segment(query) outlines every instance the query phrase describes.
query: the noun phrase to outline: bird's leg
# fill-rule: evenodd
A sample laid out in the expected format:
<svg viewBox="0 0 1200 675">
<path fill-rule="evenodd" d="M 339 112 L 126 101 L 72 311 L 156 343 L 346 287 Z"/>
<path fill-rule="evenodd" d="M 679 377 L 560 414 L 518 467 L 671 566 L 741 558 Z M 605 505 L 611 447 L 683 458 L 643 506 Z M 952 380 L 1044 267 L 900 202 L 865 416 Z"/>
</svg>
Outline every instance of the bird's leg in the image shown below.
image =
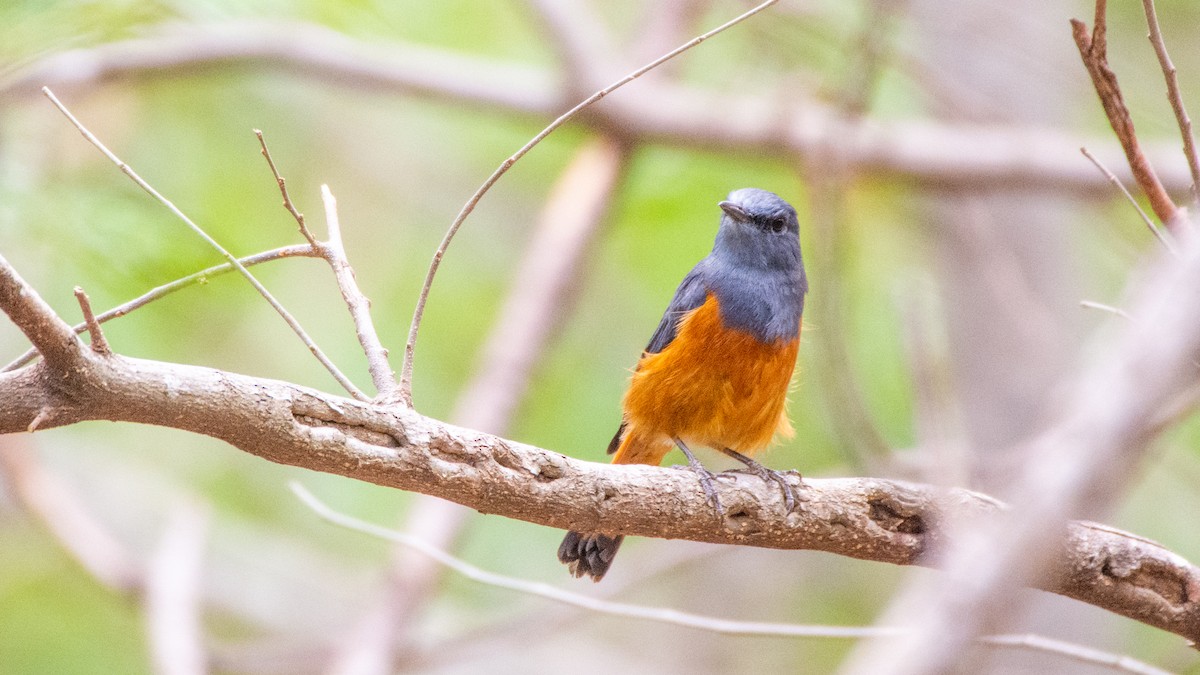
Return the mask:
<svg viewBox="0 0 1200 675">
<path fill-rule="evenodd" d="M 723 448 L 722 452 L 744 464 L 750 471 L 765 481 L 776 483 L 781 489 L 784 495 L 786 512 L 791 513 L 795 508 L 796 502 L 801 499 L 795 492 L 795 488 L 789 483 L 783 473 L 768 468 L 745 455 L 729 448 Z"/>
<path fill-rule="evenodd" d="M 714 474 L 705 468 L 680 438 L 676 437 L 672 439 L 686 457 L 690 468 L 697 476 L 706 498 L 716 511 L 719 516 L 723 514 L 721 503 L 713 483 Z"/>
</svg>

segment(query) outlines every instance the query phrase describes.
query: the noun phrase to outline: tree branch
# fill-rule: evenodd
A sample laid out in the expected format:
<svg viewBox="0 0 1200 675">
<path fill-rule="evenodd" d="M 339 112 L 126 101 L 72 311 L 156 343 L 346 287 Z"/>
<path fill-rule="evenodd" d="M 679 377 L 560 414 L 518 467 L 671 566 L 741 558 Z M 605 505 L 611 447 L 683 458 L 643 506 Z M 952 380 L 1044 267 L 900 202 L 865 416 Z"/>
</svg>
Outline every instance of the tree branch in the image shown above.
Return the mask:
<svg viewBox="0 0 1200 675">
<path fill-rule="evenodd" d="M 114 356 L 77 361 L 78 372 L 61 373 L 44 361 L 0 377 L 0 434 L 24 431 L 45 408 L 55 412 L 40 423 L 47 428 L 93 419 L 153 424 L 211 436 L 270 461 L 356 478 L 380 485 L 435 495 L 486 512 L 558 528 L 777 548 L 817 550 L 893 564 L 929 564 L 950 539 L 944 523 L 969 515 L 1001 512 L 1000 504 L 980 494 L 876 479 L 808 479 L 804 509 L 785 515 L 779 491 L 746 473 L 726 473 L 717 484 L 726 511 L 716 518 L 691 472 L 650 466 L 596 464 L 434 420 L 407 408 L 384 408 L 285 383 L 205 368 Z M 1200 569 L 1154 543 L 1101 526 L 1073 522 L 1066 540 L 1053 545 L 1059 573 L 1038 586 L 1193 639 L 1200 640 Z M 0 307 L 21 326 L 37 326 L 57 319 L 8 265 L 0 258 L 0 287 L 18 291 L 0 294 Z M 1111 398 L 1120 390 L 1101 388 Z M 1200 263 L 1187 268 L 1200 274 Z M 76 352 L 87 352 L 77 340 Z"/>
<path fill-rule="evenodd" d="M 65 392 L 43 363 L 0 375 L 0 433 L 21 432 L 48 402 L 60 408 L 44 428 L 88 420 L 124 421 L 160 425 L 211 436 L 264 459 L 441 497 L 486 512 L 553 527 L 784 549 L 819 550 L 861 559 L 898 564 L 933 564 L 932 553 L 945 547 L 948 535 L 942 523 L 967 513 L 988 514 L 1003 509 L 997 502 L 980 494 L 870 478 L 808 479 L 804 509 L 784 517 L 780 493 L 747 473 L 725 473 L 717 486 L 726 511 L 718 521 L 690 472 L 668 468 L 598 464 L 571 459 L 554 452 L 443 423 L 407 409 L 379 407 L 285 383 L 203 368 L 116 356 L 90 365 L 88 383 Z M 1196 640 L 1200 638 L 1200 570 L 1153 542 L 1100 526 L 1074 522 L 1060 551 L 1061 575 L 1038 586 Z"/>
<path fill-rule="evenodd" d="M 1192 123 L 1184 104 L 1178 81 L 1176 68 L 1170 58 L 1160 28 L 1153 0 L 1142 0 L 1149 31 L 1149 38 L 1154 48 L 1166 81 L 1167 94 L 1181 134 L 1183 146 L 1183 153 L 1188 164 L 1192 180 L 1191 190 L 1194 201 L 1200 202 L 1200 158 L 1197 154 L 1192 128 Z"/>
<path fill-rule="evenodd" d="M 82 341 L 77 338 L 75 333 L 16 272 L 1 255 L 0 268 L 6 272 L 0 275 L 0 307 L 26 336 L 41 355 L 59 373 L 67 373 L 83 360 Z"/>
<path fill-rule="evenodd" d="M 202 622 L 201 591 L 203 567 L 202 560 L 207 531 L 208 513 L 202 506 L 195 504 L 182 504 L 172 513 L 146 574 L 145 593 L 145 608 L 148 640 L 156 672 L 165 675 L 202 675 L 208 671 Z"/>
<path fill-rule="evenodd" d="M 1177 258 L 1163 251 L 1130 289 L 1129 313 L 1135 321 L 1120 321 L 1097 348 L 1089 364 L 1064 387 L 1056 422 L 1014 451 L 1030 459 L 1012 482 L 1014 510 L 991 526 L 966 531 L 947 552 L 942 566 L 947 574 L 935 587 L 916 579 L 903 589 L 884 616 L 885 621 L 901 617 L 921 628 L 909 639 L 889 650 L 866 645 L 846 673 L 910 673 L 949 672 L 962 665 L 963 649 L 978 636 L 1017 612 L 1021 602 L 1010 589 L 1051 577 L 1071 576 L 1060 554 L 1062 524 L 1079 513 L 1107 512 L 1139 467 L 1162 428 L 1157 423 L 1182 398 L 1192 404 L 1200 347 L 1200 297 L 1193 290 L 1200 285 L 1200 246 L 1190 237 Z M 1101 550 L 1107 577 L 1135 582 L 1120 593 L 1153 595 L 1155 607 L 1143 607 L 1152 614 L 1175 615 L 1180 605 L 1200 602 L 1200 588 L 1195 579 L 1163 582 L 1157 564 L 1138 564 L 1130 568 Z M 1068 540 L 1081 536 L 1077 523 L 1068 530 Z M 1196 634 L 1184 635 L 1196 643 Z"/>
<path fill-rule="evenodd" d="M 295 318 L 266 288 L 260 281 L 227 250 L 168 199 L 141 177 L 132 167 L 125 163 L 76 118 L 48 87 L 43 87 L 42 92 L 79 132 L 122 172 L 144 191 L 165 207 L 212 248 L 218 252 L 268 303 L 280 316 L 330 374 L 354 397 L 364 401 L 368 399 L 337 367 L 304 330 Z"/>
<path fill-rule="evenodd" d="M 386 400 L 395 393 L 398 383 L 388 360 L 388 351 L 380 341 L 370 313 L 370 301 L 362 292 L 357 283 L 354 271 L 349 262 L 342 239 L 336 201 L 327 185 L 321 185 L 321 193 L 325 208 L 328 242 L 316 245 L 334 272 L 336 283 L 350 312 L 356 335 L 367 359 L 369 371 L 379 399 Z"/>
<path fill-rule="evenodd" d="M 1142 149 L 1136 134 L 1130 113 L 1125 103 L 1116 78 L 1107 61 L 1106 18 L 1106 0 L 1096 0 L 1093 31 L 1089 34 L 1085 22 L 1071 18 L 1072 33 L 1082 59 L 1115 135 L 1120 142 L 1137 183 L 1147 197 L 1157 217 L 1172 233 L 1177 233 L 1183 222 L 1178 210 Z"/>
<path fill-rule="evenodd" d="M 918 184 L 937 188 L 1012 185 L 1094 193 L 1106 189 L 1107 182 L 1074 156 L 1080 146 L 1091 147 L 1108 166 L 1117 166 L 1122 155 L 1110 139 L 1075 137 L 1049 128 L 958 125 L 913 121 L 862 120 L 849 141 L 835 112 L 819 101 L 757 97 L 738 92 L 719 92 L 647 80 L 640 83 L 638 96 L 612 99 L 579 120 L 596 130 L 618 128 L 628 140 L 688 144 L 723 150 L 799 160 L 823 148 L 834 148 L 838 161 L 856 172 L 905 176 Z M 394 42 L 385 47 L 363 43 L 324 27 L 300 23 L 246 21 L 159 31 L 156 35 L 48 56 L 0 85 L 0 104 L 35 95 L 43 84 L 79 89 L 149 77 L 172 77 L 213 68 L 251 66 L 276 69 L 339 86 L 414 95 L 543 119 L 556 113 L 568 96 L 549 71 L 517 65 L 505 65 L 448 51 Z M 1161 168 L 1160 178 L 1169 189 L 1186 190 L 1192 181 L 1187 170 L 1168 161 L 1178 151 L 1165 142 L 1143 146 Z"/>
<path fill-rule="evenodd" d="M 1174 251 L 1174 246 L 1171 242 L 1145 212 L 1121 181 L 1089 151 L 1085 147 L 1081 147 L 1080 152 L 1092 162 L 1097 168 L 1123 195 L 1129 201 L 1151 233 L 1169 250 Z"/>
</svg>

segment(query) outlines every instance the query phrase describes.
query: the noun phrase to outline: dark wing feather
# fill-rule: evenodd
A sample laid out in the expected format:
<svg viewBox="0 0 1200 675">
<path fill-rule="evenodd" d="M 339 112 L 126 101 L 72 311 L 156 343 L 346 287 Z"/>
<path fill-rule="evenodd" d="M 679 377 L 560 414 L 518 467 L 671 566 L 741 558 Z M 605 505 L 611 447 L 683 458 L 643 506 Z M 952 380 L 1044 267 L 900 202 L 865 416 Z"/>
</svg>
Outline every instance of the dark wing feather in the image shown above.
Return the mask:
<svg viewBox="0 0 1200 675">
<path fill-rule="evenodd" d="M 704 281 L 703 262 L 692 269 L 679 285 L 645 351 L 651 354 L 661 352 L 675 339 L 678 323 L 684 314 L 699 307 L 706 301 L 707 287 Z"/>
<path fill-rule="evenodd" d="M 675 338 L 679 321 L 685 314 L 701 306 L 707 298 L 707 287 L 704 281 L 704 260 L 689 272 L 682 280 L 649 342 L 643 353 L 648 354 L 659 353 L 669 345 Z M 626 422 L 622 422 L 607 449 L 608 454 L 614 454 L 619 446 L 626 427 Z"/>
</svg>

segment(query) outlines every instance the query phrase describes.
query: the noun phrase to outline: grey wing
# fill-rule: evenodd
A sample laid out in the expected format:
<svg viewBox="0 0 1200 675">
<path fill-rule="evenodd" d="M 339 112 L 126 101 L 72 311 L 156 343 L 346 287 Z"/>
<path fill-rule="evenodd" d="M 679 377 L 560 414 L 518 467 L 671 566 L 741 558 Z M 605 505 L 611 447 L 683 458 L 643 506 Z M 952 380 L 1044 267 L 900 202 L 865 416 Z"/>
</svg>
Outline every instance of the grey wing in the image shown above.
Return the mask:
<svg viewBox="0 0 1200 675">
<path fill-rule="evenodd" d="M 692 269 L 684 278 L 677 289 L 647 347 L 645 353 L 659 353 L 675 339 L 679 319 L 686 313 L 702 305 L 708 296 L 701 263 Z"/>
<path fill-rule="evenodd" d="M 703 261 L 687 274 L 677 289 L 649 343 L 644 352 L 650 354 L 661 352 L 674 340 L 680 318 L 688 312 L 702 305 L 706 301 L 708 289 L 704 281 Z M 623 420 L 607 449 L 608 454 L 615 453 L 619 446 L 627 424 Z"/>
</svg>

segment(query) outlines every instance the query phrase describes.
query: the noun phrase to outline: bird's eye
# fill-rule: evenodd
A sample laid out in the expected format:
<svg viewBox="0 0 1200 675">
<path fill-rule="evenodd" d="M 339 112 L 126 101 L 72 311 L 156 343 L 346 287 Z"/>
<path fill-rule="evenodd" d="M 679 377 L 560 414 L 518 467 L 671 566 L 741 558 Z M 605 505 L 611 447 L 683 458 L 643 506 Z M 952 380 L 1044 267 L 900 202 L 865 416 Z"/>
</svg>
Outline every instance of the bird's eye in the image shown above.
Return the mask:
<svg viewBox="0 0 1200 675">
<path fill-rule="evenodd" d="M 777 233 L 783 232 L 786 227 L 786 222 L 782 217 L 771 218 L 768 224 L 772 232 Z"/>
</svg>

